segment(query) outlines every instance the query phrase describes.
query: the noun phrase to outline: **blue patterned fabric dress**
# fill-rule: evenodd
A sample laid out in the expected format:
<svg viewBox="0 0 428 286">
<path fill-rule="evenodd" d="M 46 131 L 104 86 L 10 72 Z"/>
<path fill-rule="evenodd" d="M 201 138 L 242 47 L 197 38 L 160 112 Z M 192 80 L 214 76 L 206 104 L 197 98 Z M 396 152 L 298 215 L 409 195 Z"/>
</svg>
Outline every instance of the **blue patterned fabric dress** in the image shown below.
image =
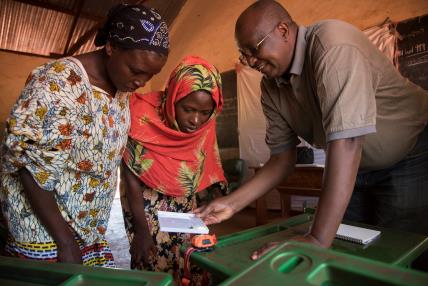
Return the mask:
<svg viewBox="0 0 428 286">
<path fill-rule="evenodd" d="M 117 93 L 114 98 L 104 91 L 90 84 L 86 71 L 76 58 L 65 58 L 44 65 L 34 70 L 29 77 L 20 97 L 14 106 L 8 119 L 5 139 L 1 152 L 1 189 L 0 196 L 2 210 L 7 222 L 10 235 L 5 249 L 9 255 L 33 259 L 57 261 L 57 247 L 52 238 L 33 212 L 23 192 L 23 187 L 16 172 L 24 166 L 31 174 L 38 185 L 44 190 L 53 192 L 62 215 L 73 231 L 81 248 L 84 265 L 114 266 L 114 262 L 109 246 L 104 237 L 117 182 L 117 171 L 126 142 L 130 121 L 128 103 L 129 93 Z"/>
</svg>

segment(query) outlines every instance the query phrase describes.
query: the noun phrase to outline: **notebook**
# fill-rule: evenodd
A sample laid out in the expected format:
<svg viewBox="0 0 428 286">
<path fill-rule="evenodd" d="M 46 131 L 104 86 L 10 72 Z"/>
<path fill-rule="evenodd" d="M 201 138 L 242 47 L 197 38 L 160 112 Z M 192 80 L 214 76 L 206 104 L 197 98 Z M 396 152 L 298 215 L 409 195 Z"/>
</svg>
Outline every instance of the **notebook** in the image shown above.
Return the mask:
<svg viewBox="0 0 428 286">
<path fill-rule="evenodd" d="M 160 231 L 166 232 L 189 233 L 204 234 L 208 234 L 209 230 L 205 223 L 200 218 L 195 216 L 195 214 L 191 213 L 182 213 L 172 212 L 158 211 L 158 218 L 160 227 Z"/>
<path fill-rule="evenodd" d="M 365 228 L 354 226 L 344 224 L 340 224 L 336 234 L 336 238 L 337 238 L 357 243 L 362 244 L 368 244 L 379 236 L 381 232 L 379 231 Z"/>
</svg>

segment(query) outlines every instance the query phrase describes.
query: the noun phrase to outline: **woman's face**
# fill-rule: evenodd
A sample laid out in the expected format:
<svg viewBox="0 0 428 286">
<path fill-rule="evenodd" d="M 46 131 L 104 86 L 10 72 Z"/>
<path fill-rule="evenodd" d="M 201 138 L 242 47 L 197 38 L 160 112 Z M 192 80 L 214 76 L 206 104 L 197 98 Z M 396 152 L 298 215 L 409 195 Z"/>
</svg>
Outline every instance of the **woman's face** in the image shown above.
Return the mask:
<svg viewBox="0 0 428 286">
<path fill-rule="evenodd" d="M 198 90 L 191 93 L 178 101 L 175 105 L 175 114 L 177 123 L 181 131 L 185 133 L 190 133 L 194 132 L 200 128 L 204 123 L 208 121 L 215 107 L 215 103 L 211 95 L 207 92 L 202 90 Z"/>
<path fill-rule="evenodd" d="M 168 57 L 155 52 L 139 49 L 124 49 L 113 47 L 109 44 L 106 45 L 106 50 L 108 57 L 106 64 L 107 72 L 111 81 L 118 91 L 133 92 L 138 88 L 144 86 L 155 74 L 159 73 L 165 64 Z"/>
</svg>

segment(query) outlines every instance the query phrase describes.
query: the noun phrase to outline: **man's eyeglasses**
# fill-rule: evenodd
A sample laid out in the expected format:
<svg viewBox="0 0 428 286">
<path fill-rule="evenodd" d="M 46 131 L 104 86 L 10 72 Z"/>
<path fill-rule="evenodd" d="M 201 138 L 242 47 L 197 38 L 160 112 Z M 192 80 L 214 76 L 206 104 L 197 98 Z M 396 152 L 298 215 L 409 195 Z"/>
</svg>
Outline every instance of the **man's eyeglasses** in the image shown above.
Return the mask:
<svg viewBox="0 0 428 286">
<path fill-rule="evenodd" d="M 246 50 L 240 49 L 239 48 L 240 55 L 240 59 L 241 63 L 246 64 L 248 64 L 250 58 L 253 57 L 257 57 L 260 51 L 260 49 L 265 40 L 274 32 L 277 27 L 277 25 L 270 31 L 259 41 L 257 43 L 254 48 L 247 48 Z"/>
</svg>

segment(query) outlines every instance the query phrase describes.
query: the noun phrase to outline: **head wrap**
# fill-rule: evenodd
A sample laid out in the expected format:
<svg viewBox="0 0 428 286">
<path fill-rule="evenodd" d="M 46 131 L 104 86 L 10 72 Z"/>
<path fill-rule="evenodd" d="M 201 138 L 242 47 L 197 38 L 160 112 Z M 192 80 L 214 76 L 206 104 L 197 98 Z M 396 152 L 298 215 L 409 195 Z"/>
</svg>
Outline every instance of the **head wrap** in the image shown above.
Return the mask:
<svg viewBox="0 0 428 286">
<path fill-rule="evenodd" d="M 141 49 L 153 51 L 162 54 L 167 55 L 169 50 L 168 28 L 165 22 L 160 15 L 155 9 L 146 7 L 142 5 L 134 5 L 120 4 L 115 6 L 110 10 L 104 25 L 98 32 L 95 41 L 95 46 L 104 46 L 107 42 L 111 42 L 112 44 L 121 48 L 134 49 Z"/>
<path fill-rule="evenodd" d="M 199 57 L 188 56 L 175 68 L 171 75 L 165 92 L 154 92 L 147 94 L 134 93 L 130 98 L 131 121 L 131 128 L 129 134 L 130 139 L 124 155 L 124 162 L 147 186 L 165 194 L 173 196 L 186 196 L 205 189 L 215 183 L 226 183 L 219 155 L 216 134 L 216 117 L 222 111 L 223 100 L 220 74 L 215 67 Z M 211 95 L 215 104 L 215 108 L 209 120 L 193 133 L 184 133 L 179 131 L 175 116 L 175 104 L 184 97 L 197 90 L 205 90 Z"/>
<path fill-rule="evenodd" d="M 179 130 L 179 128 L 175 118 L 175 104 L 184 97 L 195 91 L 202 90 L 206 91 L 211 94 L 216 106 L 216 108 L 211 116 L 211 117 L 215 117 L 217 113 L 221 113 L 223 106 L 223 100 L 221 86 L 221 77 L 216 67 L 210 64 L 201 58 L 194 56 L 189 56 L 184 58 L 178 66 L 172 72 L 169 79 L 166 91 L 166 99 L 163 103 L 162 109 L 165 116 L 170 127 Z"/>
</svg>

